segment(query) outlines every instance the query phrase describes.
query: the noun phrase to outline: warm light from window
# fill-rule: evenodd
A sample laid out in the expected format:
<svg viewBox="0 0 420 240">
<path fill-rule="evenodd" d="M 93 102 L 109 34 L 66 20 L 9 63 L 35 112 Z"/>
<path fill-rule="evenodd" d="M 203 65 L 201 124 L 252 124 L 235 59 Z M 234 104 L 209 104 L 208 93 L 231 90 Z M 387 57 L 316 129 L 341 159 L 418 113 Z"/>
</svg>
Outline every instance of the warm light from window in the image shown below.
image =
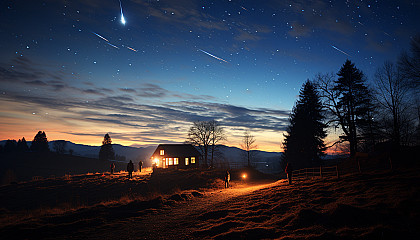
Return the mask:
<svg viewBox="0 0 420 240">
<path fill-rule="evenodd" d="M 179 159 L 178 158 L 174 158 L 174 165 L 178 165 L 179 163 Z"/>
<path fill-rule="evenodd" d="M 169 165 L 173 165 L 173 158 L 169 158 Z"/>
<path fill-rule="evenodd" d="M 185 165 L 189 165 L 189 158 L 185 158 Z"/>
<path fill-rule="evenodd" d="M 163 156 L 164 154 L 164 150 L 160 150 L 160 155 Z"/>
<path fill-rule="evenodd" d="M 157 167 L 159 162 L 158 158 L 157 157 L 156 159 L 155 157 L 154 162 L 156 165 Z"/>
<path fill-rule="evenodd" d="M 191 164 L 195 164 L 195 157 L 191 157 Z"/>
</svg>

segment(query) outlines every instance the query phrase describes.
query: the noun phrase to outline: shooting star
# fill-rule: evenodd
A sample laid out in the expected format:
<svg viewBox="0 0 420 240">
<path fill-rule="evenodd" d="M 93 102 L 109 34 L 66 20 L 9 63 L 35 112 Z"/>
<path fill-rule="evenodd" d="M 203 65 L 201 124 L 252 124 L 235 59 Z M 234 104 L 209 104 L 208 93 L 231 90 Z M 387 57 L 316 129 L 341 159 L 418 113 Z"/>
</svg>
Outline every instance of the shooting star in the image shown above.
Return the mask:
<svg viewBox="0 0 420 240">
<path fill-rule="evenodd" d="M 123 13 L 121 0 L 119 0 L 120 6 L 121 18 L 121 22 L 124 26 L 126 23 Z"/>
<path fill-rule="evenodd" d="M 392 36 L 388 33 L 384 31 L 382 31 L 384 34 L 392 38 Z M 358 24 L 359 24 L 364 27 L 367 27 L 359 21 Z"/>
<path fill-rule="evenodd" d="M 117 47 L 117 46 L 112 44 L 108 42 L 106 42 L 107 44 L 117 49 L 119 49 L 119 47 Z"/>
<path fill-rule="evenodd" d="M 135 49 L 127 46 L 125 46 L 126 48 L 135 52 L 137 52 L 139 51 Z"/>
<path fill-rule="evenodd" d="M 93 34 L 106 41 L 109 42 L 109 40 L 102 36 L 94 32 L 92 32 Z"/>
<path fill-rule="evenodd" d="M 333 45 L 331 45 L 331 47 L 344 54 L 350 57 L 352 56 L 343 51 Z"/>
<path fill-rule="evenodd" d="M 211 54 L 201 49 L 197 49 L 200 51 L 216 59 L 220 61 L 225 61 L 223 62 L 230 63 L 225 60 L 221 58 Z"/>
</svg>

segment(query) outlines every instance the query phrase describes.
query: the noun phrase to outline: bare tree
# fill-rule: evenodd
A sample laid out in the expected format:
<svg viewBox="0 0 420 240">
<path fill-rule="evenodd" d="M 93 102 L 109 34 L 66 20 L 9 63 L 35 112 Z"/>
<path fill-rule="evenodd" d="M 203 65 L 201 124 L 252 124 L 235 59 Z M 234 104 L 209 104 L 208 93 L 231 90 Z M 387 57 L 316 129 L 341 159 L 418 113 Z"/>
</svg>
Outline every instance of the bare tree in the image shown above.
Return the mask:
<svg viewBox="0 0 420 240">
<path fill-rule="evenodd" d="M 198 121 L 194 122 L 192 127 L 189 130 L 187 141 L 188 142 L 196 146 L 198 146 L 204 158 L 204 167 L 208 167 L 208 158 L 210 152 L 211 158 L 210 166 L 213 167 L 214 163 L 213 159 L 215 150 L 217 145 L 216 144 L 225 139 L 224 129 L 220 125 L 218 122 L 213 120 L 214 121 Z"/>
<path fill-rule="evenodd" d="M 64 154 L 66 150 L 66 148 L 67 142 L 64 140 L 57 140 L 53 142 L 53 148 L 56 153 L 60 154 Z"/>
<path fill-rule="evenodd" d="M 398 67 L 401 72 L 402 75 L 409 80 L 413 88 L 413 89 L 417 89 L 417 91 L 419 91 L 420 83 L 420 35 L 416 35 L 418 36 L 413 37 L 410 43 L 411 49 L 410 53 L 405 52 L 400 56 L 398 64 Z"/>
<path fill-rule="evenodd" d="M 211 135 L 210 134 L 211 140 L 211 159 L 210 166 L 213 167 L 214 167 L 214 157 L 217 146 L 217 144 L 221 142 L 222 141 L 226 140 L 225 132 L 224 131 L 223 127 L 220 126 L 220 123 L 214 120 L 210 121 L 207 123 L 210 125 Z"/>
<path fill-rule="evenodd" d="M 208 155 L 209 147 L 211 143 L 211 130 L 209 124 L 206 123 L 208 122 L 202 121 L 197 121 L 193 123 L 193 125 L 189 130 L 187 141 L 193 145 L 198 146 L 204 159 L 204 167 L 208 167 Z"/>
<path fill-rule="evenodd" d="M 402 76 L 392 62 L 386 61 L 383 66 L 378 69 L 375 75 L 376 99 L 385 112 L 385 116 L 391 116 L 392 120 L 391 126 L 386 128 L 392 129 L 390 138 L 396 147 L 400 146 L 401 138 L 401 134 L 403 119 L 406 119 L 405 114 L 407 114 L 409 107 L 407 100 L 407 97 L 410 89 L 408 79 L 403 77 Z"/>
<path fill-rule="evenodd" d="M 244 133 L 241 145 L 241 148 L 246 151 L 246 154 L 248 165 L 249 168 L 251 165 L 251 160 L 253 156 L 251 151 L 257 148 L 257 146 L 255 143 L 256 139 L 255 138 L 250 132 L 249 130 L 246 130 Z"/>
</svg>

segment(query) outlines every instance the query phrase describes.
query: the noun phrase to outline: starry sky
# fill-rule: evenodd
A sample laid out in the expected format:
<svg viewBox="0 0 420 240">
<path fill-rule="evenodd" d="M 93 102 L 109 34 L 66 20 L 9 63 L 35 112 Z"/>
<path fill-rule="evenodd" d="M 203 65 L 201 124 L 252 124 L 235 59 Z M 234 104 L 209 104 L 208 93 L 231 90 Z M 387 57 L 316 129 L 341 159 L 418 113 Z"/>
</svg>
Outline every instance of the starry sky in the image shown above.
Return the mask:
<svg viewBox="0 0 420 240">
<path fill-rule="evenodd" d="M 373 79 L 376 69 L 386 60 L 396 61 L 401 52 L 409 49 L 410 38 L 420 32 L 420 1 L 399 1 L 280 1 L 276 0 L 254 1 L 224 0 L 209 1 L 199 0 L 88 0 L 81 1 L 47 0 L 6 0 L 0 2 L 0 140 L 22 138 L 32 140 L 37 131 L 44 130 L 49 140 L 65 139 L 76 143 L 100 145 L 105 133 L 110 133 L 114 143 L 130 146 L 144 146 L 162 143 L 183 143 L 193 121 L 216 119 L 225 127 L 229 146 L 239 146 L 244 129 L 249 129 L 256 138 L 259 149 L 267 151 L 281 151 L 281 143 L 288 121 L 288 117 L 304 81 L 313 78 L 318 73 L 337 72 L 348 58 L 364 72 L 369 82 Z"/>
</svg>

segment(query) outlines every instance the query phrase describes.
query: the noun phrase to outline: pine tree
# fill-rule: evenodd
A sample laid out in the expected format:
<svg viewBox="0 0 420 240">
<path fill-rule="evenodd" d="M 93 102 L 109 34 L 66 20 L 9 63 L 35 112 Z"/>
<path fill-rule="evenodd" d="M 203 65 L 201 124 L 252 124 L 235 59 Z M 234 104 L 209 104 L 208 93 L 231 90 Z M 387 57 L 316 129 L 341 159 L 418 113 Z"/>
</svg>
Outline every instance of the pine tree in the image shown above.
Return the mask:
<svg viewBox="0 0 420 240">
<path fill-rule="evenodd" d="M 46 135 L 44 131 L 39 131 L 34 138 L 30 147 L 31 151 L 36 152 L 49 152 L 49 148 L 48 141 Z"/>
<path fill-rule="evenodd" d="M 24 137 L 20 140 L 20 138 L 17 143 L 17 151 L 20 152 L 28 152 L 29 150 L 29 148 L 26 141 Z"/>
<path fill-rule="evenodd" d="M 290 121 L 285 138 L 283 143 L 284 149 L 283 161 L 292 164 L 294 169 L 309 167 L 320 164 L 321 157 L 324 155 L 325 147 L 323 140 L 326 136 L 326 125 L 323 121 L 324 117 L 322 113 L 322 105 L 314 84 L 308 80 L 307 80 L 300 91 L 299 98 L 292 110 L 289 120 Z"/>
<path fill-rule="evenodd" d="M 99 152 L 99 159 L 104 160 L 115 159 L 115 153 L 112 146 L 112 142 L 111 138 L 108 133 L 106 135 L 105 133 L 104 140 L 102 141 L 102 145 L 101 148 Z"/>
<path fill-rule="evenodd" d="M 368 116 L 372 106 L 370 96 L 371 96 L 370 92 L 365 84 L 366 79 L 365 78 L 363 72 L 356 68 L 350 60 L 346 60 L 345 64 L 341 68 L 337 75 L 339 76 L 337 80 L 334 81 L 335 85 L 333 89 L 337 94 L 338 98 L 336 111 L 340 115 L 338 120 L 344 133 L 340 138 L 349 142 L 350 148 L 350 155 L 352 156 L 357 152 L 358 138 L 361 132 L 358 131 L 370 123 Z"/>
</svg>

